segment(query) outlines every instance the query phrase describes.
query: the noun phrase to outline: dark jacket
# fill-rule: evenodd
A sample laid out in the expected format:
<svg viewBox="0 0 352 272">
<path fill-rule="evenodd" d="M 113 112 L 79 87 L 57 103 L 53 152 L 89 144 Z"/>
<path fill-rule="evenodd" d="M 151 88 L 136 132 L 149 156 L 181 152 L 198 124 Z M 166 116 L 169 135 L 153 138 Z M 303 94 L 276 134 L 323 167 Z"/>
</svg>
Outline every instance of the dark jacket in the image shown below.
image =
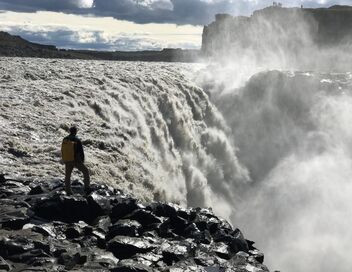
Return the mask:
<svg viewBox="0 0 352 272">
<path fill-rule="evenodd" d="M 75 160 L 78 160 L 84 162 L 85 157 L 83 147 L 81 141 L 78 137 L 72 135 L 68 135 L 68 136 L 64 138 L 64 140 L 68 140 L 72 141 L 76 143 L 75 146 Z"/>
</svg>

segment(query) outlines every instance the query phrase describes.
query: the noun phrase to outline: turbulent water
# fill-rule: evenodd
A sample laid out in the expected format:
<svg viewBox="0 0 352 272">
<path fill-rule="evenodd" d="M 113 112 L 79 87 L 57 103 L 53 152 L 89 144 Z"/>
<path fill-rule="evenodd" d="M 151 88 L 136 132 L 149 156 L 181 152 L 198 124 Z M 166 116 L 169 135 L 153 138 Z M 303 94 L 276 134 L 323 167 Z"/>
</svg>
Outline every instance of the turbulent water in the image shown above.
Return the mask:
<svg viewBox="0 0 352 272">
<path fill-rule="evenodd" d="M 266 255 L 266 263 L 274 269 L 293 272 L 306 271 L 349 271 L 352 264 L 350 259 L 352 235 L 349 230 L 352 220 L 350 197 L 352 193 L 352 73 L 327 73 L 270 71 L 258 72 L 234 82 L 229 89 L 215 81 L 223 76 L 200 65 L 151 63 L 2 58 L 0 62 L 0 164 L 1 170 L 13 176 L 20 175 L 42 178 L 63 176 L 59 147 L 68 127 L 77 123 L 87 154 L 87 164 L 92 174 L 93 181 L 111 183 L 144 199 L 159 199 L 177 202 L 184 205 L 212 207 L 217 213 L 228 218 L 243 230 L 247 238 L 253 239 Z"/>
<path fill-rule="evenodd" d="M 145 199 L 158 198 L 178 202 L 182 204 L 211 206 L 222 201 L 228 208 L 223 214 L 230 214 L 229 200 L 235 198 L 235 193 L 229 189 L 248 180 L 247 172 L 237 161 L 234 147 L 225 133 L 229 131 L 225 121 L 204 92 L 191 81 L 189 74 L 195 67 L 179 64 L 160 64 L 128 62 L 104 62 L 45 60 L 33 59 L 1 59 L 1 126 L 3 130 L 0 137 L 2 145 L 1 162 L 4 171 L 13 174 L 19 173 L 31 176 L 62 176 L 63 167 L 58 164 L 60 157 L 59 147 L 71 124 L 77 124 L 86 148 L 88 165 L 93 174 L 93 180 L 115 184 Z M 19 153 L 16 158 L 11 150 Z"/>
</svg>

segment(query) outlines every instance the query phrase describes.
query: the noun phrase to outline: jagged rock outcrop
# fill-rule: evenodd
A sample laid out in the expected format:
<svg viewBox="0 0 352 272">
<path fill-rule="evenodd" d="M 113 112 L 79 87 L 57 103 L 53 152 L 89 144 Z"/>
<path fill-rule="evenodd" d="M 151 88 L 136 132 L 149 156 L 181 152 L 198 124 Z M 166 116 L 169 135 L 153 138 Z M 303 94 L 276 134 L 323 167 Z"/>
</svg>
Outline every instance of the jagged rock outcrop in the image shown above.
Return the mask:
<svg viewBox="0 0 352 272">
<path fill-rule="evenodd" d="M 264 255 L 253 247 L 253 242 L 246 240 L 239 229 L 233 229 L 229 223 L 213 214 L 211 210 L 198 208 L 186 209 L 171 203 L 155 203 L 144 204 L 116 189 L 103 185 L 92 184 L 93 192 L 89 195 L 83 195 L 82 184 L 74 181 L 73 189 L 76 194 L 72 196 L 65 195 L 61 180 L 40 181 L 16 180 L 9 180 L 0 175 L 0 271 L 46 271 L 137 271 L 141 272 L 158 271 L 230 271 L 269 271 L 263 264 Z"/>
<path fill-rule="evenodd" d="M 310 9 L 302 8 L 284 8 L 281 6 L 272 6 L 254 12 L 252 16 L 248 17 L 242 16 L 235 17 L 225 14 L 218 14 L 215 21 L 204 27 L 202 41 L 202 53 L 207 56 L 218 55 L 227 55 L 236 51 L 242 50 L 262 52 L 269 49 L 280 54 L 280 50 L 286 50 L 296 53 L 312 43 L 320 47 L 328 47 L 350 42 L 352 39 L 352 7 L 348 6 L 333 6 L 329 8 Z"/>
</svg>

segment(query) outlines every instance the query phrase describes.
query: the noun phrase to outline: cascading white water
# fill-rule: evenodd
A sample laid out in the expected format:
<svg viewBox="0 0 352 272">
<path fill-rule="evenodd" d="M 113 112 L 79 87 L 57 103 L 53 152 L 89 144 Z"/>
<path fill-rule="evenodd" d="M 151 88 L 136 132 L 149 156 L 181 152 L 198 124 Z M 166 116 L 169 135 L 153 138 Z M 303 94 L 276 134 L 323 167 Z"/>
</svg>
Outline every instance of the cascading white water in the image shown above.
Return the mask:
<svg viewBox="0 0 352 272">
<path fill-rule="evenodd" d="M 116 185 L 144 199 L 157 198 L 194 206 L 221 206 L 220 213 L 228 219 L 232 212 L 232 202 L 237 196 L 237 192 L 230 188 L 239 188 L 249 180 L 247 170 L 241 166 L 236 157 L 235 149 L 227 135 L 229 129 L 221 115 L 201 89 L 191 82 L 191 72 L 187 69 L 197 69 L 194 65 L 126 62 L 80 61 L 27 59 L 9 59 L 3 58 L 0 63 L 2 72 L 1 87 L 1 104 L 2 112 L 0 121 L 2 126 L 0 163 L 5 172 L 40 177 L 63 175 L 62 168 L 58 168 L 60 156 L 59 150 L 62 138 L 67 133 L 66 129 L 71 124 L 77 124 L 88 156 L 88 165 L 93 175 L 93 181 L 106 182 Z M 11 149 L 25 154 L 19 158 L 12 154 Z"/>
<path fill-rule="evenodd" d="M 350 179 L 352 172 L 352 124 L 352 73 L 315 73 L 268 71 L 256 73 L 247 81 L 245 76 L 237 81 L 234 75 L 231 86 L 211 83 L 203 71 L 213 71 L 197 65 L 179 64 L 145 63 L 2 58 L 0 62 L 0 126 L 0 169 L 12 175 L 26 175 L 39 178 L 62 177 L 64 168 L 59 164 L 59 148 L 66 129 L 72 123 L 78 124 L 81 137 L 86 147 L 87 163 L 92 173 L 93 181 L 113 184 L 144 199 L 164 199 L 192 206 L 211 206 L 219 214 L 228 218 L 245 233 L 246 237 L 255 240 L 266 255 L 266 262 L 273 268 L 285 271 L 348 271 L 351 264 L 348 257 L 350 236 L 348 228 L 352 220 L 349 200 L 352 190 Z M 194 73 L 202 74 L 198 78 L 211 98 L 193 81 Z M 219 95 L 219 85 L 225 92 Z M 232 78 L 223 73 L 223 78 Z"/>
</svg>

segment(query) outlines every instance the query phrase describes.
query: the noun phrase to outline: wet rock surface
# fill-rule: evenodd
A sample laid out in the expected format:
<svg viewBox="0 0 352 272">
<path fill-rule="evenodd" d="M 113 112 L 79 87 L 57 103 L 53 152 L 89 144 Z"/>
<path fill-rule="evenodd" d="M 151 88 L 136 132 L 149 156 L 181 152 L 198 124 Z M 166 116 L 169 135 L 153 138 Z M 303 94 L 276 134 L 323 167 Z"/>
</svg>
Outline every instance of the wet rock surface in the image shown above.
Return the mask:
<svg viewBox="0 0 352 272">
<path fill-rule="evenodd" d="M 59 180 L 39 181 L 23 180 L 17 181 L 9 180 L 1 174 L 0 182 L 0 271 L 138 271 L 142 272 L 157 271 L 169 271 L 173 272 L 184 271 L 269 271 L 263 263 L 264 255 L 253 246 L 253 242 L 245 239 L 240 230 L 232 227 L 229 223 L 213 214 L 211 210 L 198 208 L 186 209 L 172 203 L 141 203 L 136 199 L 106 185 L 92 185 L 92 192 L 86 196 L 80 183 L 73 184 L 74 196 L 67 196 L 63 189 L 63 183 Z"/>
</svg>

